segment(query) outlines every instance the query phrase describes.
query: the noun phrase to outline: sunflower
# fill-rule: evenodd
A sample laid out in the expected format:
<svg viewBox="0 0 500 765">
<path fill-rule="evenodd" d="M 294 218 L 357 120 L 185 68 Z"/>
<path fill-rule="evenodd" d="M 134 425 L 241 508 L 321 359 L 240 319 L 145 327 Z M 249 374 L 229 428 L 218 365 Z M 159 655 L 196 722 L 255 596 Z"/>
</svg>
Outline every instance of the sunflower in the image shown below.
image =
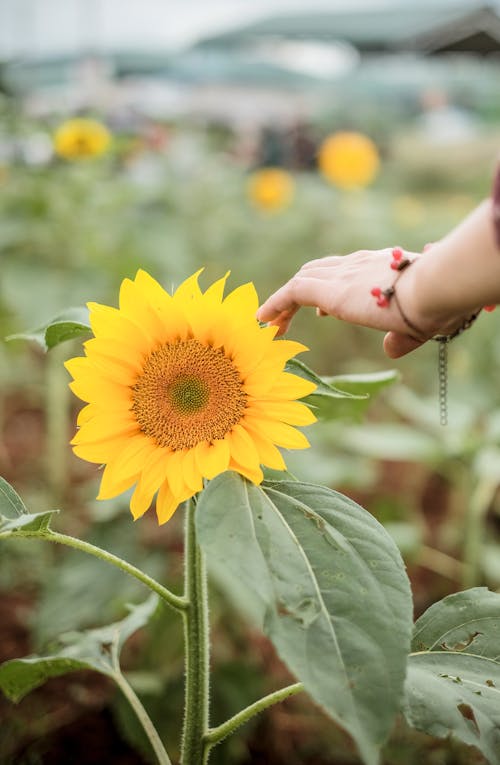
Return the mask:
<svg viewBox="0 0 500 765">
<path fill-rule="evenodd" d="M 257 207 L 266 211 L 278 211 L 288 206 L 292 200 L 294 192 L 294 181 L 292 176 L 286 171 L 282 169 L 273 167 L 268 167 L 255 171 L 249 178 L 247 188 L 247 192 L 251 202 Z"/>
<path fill-rule="evenodd" d="M 197 281 L 201 270 L 185 280 L 171 296 L 145 271 L 139 270 L 134 280 L 125 279 L 120 288 L 119 309 L 94 303 L 88 304 L 94 337 L 84 344 L 85 356 L 72 359 L 65 364 L 74 379 L 70 387 L 87 405 L 79 412 L 77 433 L 72 441 L 74 452 L 84 460 L 105 465 L 98 499 L 110 499 L 135 485 L 130 507 L 134 520 L 145 514 L 157 492 L 156 508 L 159 524 L 166 522 L 180 503 L 203 489 L 203 481 L 231 469 L 258 485 L 263 479 L 261 464 L 277 470 L 287 469 L 279 448 L 298 449 L 310 446 L 304 434 L 292 426 L 308 425 L 316 420 L 308 406 L 295 400 L 312 392 L 316 385 L 283 370 L 286 361 L 306 347 L 290 340 L 274 340 L 277 327 L 261 327 L 255 317 L 259 302 L 253 283 L 244 284 L 223 298 L 226 276 L 202 292 Z"/>
<path fill-rule="evenodd" d="M 372 140 L 363 134 L 355 132 L 338 132 L 329 136 L 323 141 L 318 153 L 318 165 L 321 172 L 328 181 L 342 188 L 348 189 L 364 187 L 372 183 L 376 176 L 379 168 L 380 162 L 378 151 Z"/>
<path fill-rule="evenodd" d="M 67 159 L 83 159 L 101 155 L 108 149 L 111 141 L 111 136 L 107 128 L 97 120 L 86 118 L 76 118 L 65 121 L 56 131 L 54 137 L 54 147 L 57 154 Z"/>
</svg>

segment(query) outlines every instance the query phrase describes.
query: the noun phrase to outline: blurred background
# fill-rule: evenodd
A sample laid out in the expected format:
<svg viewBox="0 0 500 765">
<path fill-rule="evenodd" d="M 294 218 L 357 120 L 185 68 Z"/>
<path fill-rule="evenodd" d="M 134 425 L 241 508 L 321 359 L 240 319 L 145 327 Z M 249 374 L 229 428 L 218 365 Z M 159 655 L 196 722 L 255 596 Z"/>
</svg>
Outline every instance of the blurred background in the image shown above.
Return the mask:
<svg viewBox="0 0 500 765">
<path fill-rule="evenodd" d="M 169 289 L 203 265 L 206 284 L 230 270 L 230 287 L 252 279 L 262 300 L 310 258 L 396 244 L 417 252 L 456 225 L 489 192 L 500 145 L 500 2 L 437 0 L 415 4 L 402 0 L 212 0 L 0 0 L 0 337 L 38 327 L 67 309 L 94 300 L 115 304 L 120 281 L 143 266 Z M 450 346 L 448 427 L 439 426 L 436 346 L 431 343 L 392 366 L 381 351 L 381 335 L 303 311 L 295 320 L 291 336 L 310 346 L 303 360 L 324 376 L 397 370 L 400 378 L 362 409 L 340 411 L 337 419 L 310 429 L 311 451 L 286 457 L 293 474 L 341 490 L 372 512 L 394 537 L 406 561 L 414 592 L 416 616 L 443 595 L 477 584 L 500 588 L 500 390 L 499 313 L 481 315 L 473 329 Z M 159 529 L 152 514 L 132 528 L 126 497 L 97 503 L 98 470 L 72 456 L 68 446 L 79 404 L 70 397 L 63 359 L 81 353 L 81 344 L 69 342 L 49 354 L 24 341 L 0 342 L 0 474 L 13 484 L 33 512 L 60 506 L 59 528 L 118 553 L 178 590 L 182 551 L 180 517 Z M 60 632 L 104 624 L 123 615 L 125 603 L 143 598 L 140 586 L 81 554 L 22 541 L 2 544 L 0 555 L 0 660 L 44 651 Z M 76 764 L 138 765 L 151 761 L 124 703 L 102 677 L 80 673 L 52 681 L 15 707 L 0 699 L 0 764 L 30 765 Z M 212 590 L 213 722 L 219 723 L 261 695 L 287 682 L 287 671 L 254 625 L 237 590 L 215 577 Z M 267 712 L 213 752 L 214 764 L 358 765 L 351 741 L 305 698 L 298 696 Z M 168 614 L 132 640 L 125 660 L 130 676 L 173 755 L 177 751 L 182 689 L 182 636 L 179 621 Z M 471 748 L 409 732 L 400 720 L 384 752 L 384 765 L 463 765 L 483 761 Z"/>
</svg>

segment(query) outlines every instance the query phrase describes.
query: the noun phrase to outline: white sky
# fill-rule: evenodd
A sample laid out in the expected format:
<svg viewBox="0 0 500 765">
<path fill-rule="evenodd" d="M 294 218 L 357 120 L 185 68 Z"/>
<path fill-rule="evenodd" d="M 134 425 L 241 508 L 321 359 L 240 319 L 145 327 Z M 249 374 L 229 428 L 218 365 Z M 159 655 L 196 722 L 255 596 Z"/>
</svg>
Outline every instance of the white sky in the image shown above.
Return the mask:
<svg viewBox="0 0 500 765">
<path fill-rule="evenodd" d="M 396 9 L 404 7 L 415 0 L 0 0 L 0 59 L 7 56 L 72 51 L 91 46 L 98 49 L 116 48 L 153 49 L 167 49 L 179 47 L 192 42 L 198 38 L 272 14 L 288 11 L 301 11 L 374 8 L 392 6 Z M 455 5 L 461 0 L 440 0 L 441 4 Z"/>
</svg>

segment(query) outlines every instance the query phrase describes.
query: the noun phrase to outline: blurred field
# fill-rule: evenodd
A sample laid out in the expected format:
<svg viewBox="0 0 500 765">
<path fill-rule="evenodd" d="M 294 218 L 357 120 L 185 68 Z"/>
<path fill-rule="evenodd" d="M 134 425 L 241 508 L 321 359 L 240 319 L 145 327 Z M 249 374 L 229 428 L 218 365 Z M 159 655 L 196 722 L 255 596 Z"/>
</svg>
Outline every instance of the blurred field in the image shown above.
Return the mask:
<svg viewBox="0 0 500 765">
<path fill-rule="evenodd" d="M 111 151 L 92 160 L 71 162 L 36 149 L 49 146 L 56 123 L 26 118 L 8 98 L 0 102 L 0 140 L 4 149 L 0 163 L 0 336 L 40 326 L 66 308 L 93 300 L 115 304 L 119 282 L 143 267 L 169 288 L 202 266 L 207 283 L 231 270 L 231 287 L 252 279 L 263 299 L 306 260 L 327 254 L 399 244 L 416 251 L 443 235 L 488 193 L 500 140 L 500 127 L 491 118 L 482 122 L 475 138 L 452 145 L 429 144 L 409 120 L 391 123 L 380 146 L 381 170 L 372 186 L 348 192 L 329 185 L 315 169 L 294 171 L 295 193 L 288 207 L 274 211 L 258 209 L 247 197 L 247 180 L 253 166 L 239 155 L 235 136 L 212 125 L 173 123 L 161 125 L 161 145 L 148 141 L 144 131 L 115 129 Z M 475 327 L 450 347 L 450 424 L 440 428 L 437 398 L 437 350 L 431 344 L 396 364 L 401 380 L 372 403 L 363 422 L 338 421 L 311 429 L 312 450 L 288 459 L 295 475 L 339 489 L 360 502 L 388 527 L 403 551 L 412 581 L 417 615 L 436 599 L 475 583 L 500 588 L 498 477 L 500 473 L 500 315 L 482 315 Z M 133 526 L 125 498 L 97 503 L 98 470 L 74 457 L 68 447 L 78 406 L 67 390 L 63 359 L 79 353 L 80 344 L 71 342 L 46 356 L 33 345 L 14 340 L 0 345 L 0 474 L 13 484 L 33 512 L 60 506 L 59 528 L 113 550 L 178 589 L 181 553 L 179 516 L 160 530 L 152 516 Z M 4 660 L 42 649 L 61 631 L 107 623 L 123 613 L 124 603 L 143 597 L 138 584 L 78 554 L 23 541 L 3 544 L 0 554 L 0 658 Z M 70 761 L 76 765 L 97 762 L 137 765 L 147 761 L 138 731 L 124 740 L 126 727 L 135 730 L 125 705 L 103 679 L 77 674 L 50 682 L 15 708 L 0 699 L 2 765 L 56 765 Z M 359 762 L 347 739 L 309 702 L 300 696 L 271 711 L 216 750 L 214 764 L 354 765 Z M 241 614 L 245 606 L 214 582 L 212 600 L 214 681 L 213 717 L 215 724 L 262 694 L 286 682 L 287 674 L 268 643 Z M 172 616 L 132 642 L 126 659 L 130 675 L 173 753 L 177 745 L 183 672 L 180 624 Z M 367 372 L 390 368 L 377 333 L 304 312 L 296 317 L 292 336 L 311 347 L 304 360 L 320 374 Z M 384 765 L 466 765 L 483 760 L 465 747 L 408 732 L 400 722 L 384 753 Z"/>
</svg>

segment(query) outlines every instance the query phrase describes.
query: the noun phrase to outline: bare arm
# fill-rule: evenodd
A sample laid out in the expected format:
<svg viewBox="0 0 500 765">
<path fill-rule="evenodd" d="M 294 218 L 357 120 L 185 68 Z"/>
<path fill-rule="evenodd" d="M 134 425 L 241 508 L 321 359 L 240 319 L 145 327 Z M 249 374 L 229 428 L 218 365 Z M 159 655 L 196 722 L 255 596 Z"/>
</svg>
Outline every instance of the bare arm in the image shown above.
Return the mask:
<svg viewBox="0 0 500 765">
<path fill-rule="evenodd" d="M 452 231 L 422 256 L 416 253 L 406 253 L 416 261 L 400 275 L 397 282 L 398 299 L 407 317 L 419 328 L 421 337 L 429 338 L 436 334 L 447 334 L 462 323 L 465 318 L 485 304 L 500 303 L 500 254 L 495 237 L 492 201 L 486 200 Z M 315 306 L 321 315 L 328 315 L 354 323 L 386 331 L 384 346 L 386 354 L 394 358 L 401 356 L 421 345 L 423 341 L 413 338 L 394 300 L 385 308 L 379 307 L 370 292 L 373 286 L 388 287 L 394 282 L 395 274 L 390 268 L 391 249 L 374 251 L 364 250 L 345 256 L 332 256 L 307 263 L 260 307 L 258 314 L 259 320 L 278 325 L 280 334 L 286 332 L 294 315 L 301 306 Z"/>
</svg>

